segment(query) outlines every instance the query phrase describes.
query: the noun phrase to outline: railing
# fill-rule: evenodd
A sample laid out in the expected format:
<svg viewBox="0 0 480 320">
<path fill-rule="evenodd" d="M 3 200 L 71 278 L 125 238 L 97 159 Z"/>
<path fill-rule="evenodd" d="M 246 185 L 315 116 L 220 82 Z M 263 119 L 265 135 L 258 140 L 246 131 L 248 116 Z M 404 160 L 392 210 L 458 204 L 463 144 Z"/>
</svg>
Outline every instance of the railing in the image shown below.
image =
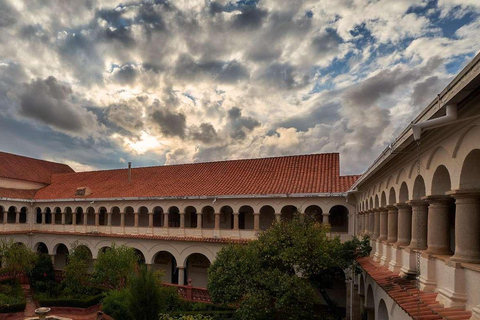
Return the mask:
<svg viewBox="0 0 480 320">
<path fill-rule="evenodd" d="M 209 294 L 206 288 L 193 287 L 192 284 L 192 279 L 188 280 L 188 285 L 181 285 L 164 283 L 163 286 L 176 287 L 177 289 L 179 294 L 184 300 L 196 302 L 211 303 L 211 299 Z"/>
<path fill-rule="evenodd" d="M 22 284 L 27 284 L 28 282 L 28 277 L 24 273 L 20 273 L 16 275 L 16 277 L 20 282 Z M 3 281 L 12 280 L 14 276 L 12 273 L 3 273 L 1 274 L 0 275 L 0 282 Z"/>
</svg>

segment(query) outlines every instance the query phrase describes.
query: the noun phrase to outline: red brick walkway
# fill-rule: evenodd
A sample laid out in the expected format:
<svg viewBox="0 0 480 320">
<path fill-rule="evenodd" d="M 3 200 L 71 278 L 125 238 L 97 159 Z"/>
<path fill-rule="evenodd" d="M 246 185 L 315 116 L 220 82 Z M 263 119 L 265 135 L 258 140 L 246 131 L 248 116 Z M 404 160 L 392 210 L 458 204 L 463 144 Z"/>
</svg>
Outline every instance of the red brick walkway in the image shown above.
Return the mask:
<svg viewBox="0 0 480 320">
<path fill-rule="evenodd" d="M 387 294 L 407 313 L 415 320 L 467 320 L 471 318 L 472 313 L 463 309 L 457 308 L 445 308 L 440 304 L 436 300 L 437 293 L 433 292 L 425 292 L 417 290 L 415 281 L 404 279 L 392 272 L 386 267 L 375 262 L 369 257 L 357 259 L 362 267 Z M 420 304 L 417 302 L 420 298 Z M 420 310 L 420 316 L 417 315 Z"/>
</svg>

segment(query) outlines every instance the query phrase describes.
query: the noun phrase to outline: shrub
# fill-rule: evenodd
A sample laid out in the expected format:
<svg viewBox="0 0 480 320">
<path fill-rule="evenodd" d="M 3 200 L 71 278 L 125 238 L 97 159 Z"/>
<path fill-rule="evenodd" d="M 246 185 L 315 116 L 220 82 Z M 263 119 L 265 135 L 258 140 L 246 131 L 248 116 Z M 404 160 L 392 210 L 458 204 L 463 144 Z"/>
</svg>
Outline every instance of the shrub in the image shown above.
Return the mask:
<svg viewBox="0 0 480 320">
<path fill-rule="evenodd" d="M 135 320 L 149 320 L 158 318 L 158 314 L 160 313 L 162 307 L 161 296 L 161 286 L 159 286 L 156 276 L 152 271 L 148 271 L 145 266 L 140 268 L 139 272 L 132 275 L 129 282 L 130 299 L 130 310 Z"/>
<path fill-rule="evenodd" d="M 117 320 L 132 320 L 134 319 L 130 311 L 129 305 L 130 295 L 129 290 L 125 289 L 120 291 L 112 290 L 105 294 L 105 298 L 103 299 L 102 308 L 105 313 Z"/>
<path fill-rule="evenodd" d="M 36 260 L 34 265 L 29 273 L 30 283 L 35 291 L 42 292 L 47 292 L 50 296 L 55 293 L 48 290 L 56 290 L 55 274 L 53 264 L 50 256 L 46 254 L 40 254 Z"/>
<path fill-rule="evenodd" d="M 13 285 L 8 285 L 4 284 L 0 285 L 0 313 L 12 313 L 19 312 L 24 310 L 26 305 L 26 301 L 21 285 L 17 280 Z"/>
</svg>

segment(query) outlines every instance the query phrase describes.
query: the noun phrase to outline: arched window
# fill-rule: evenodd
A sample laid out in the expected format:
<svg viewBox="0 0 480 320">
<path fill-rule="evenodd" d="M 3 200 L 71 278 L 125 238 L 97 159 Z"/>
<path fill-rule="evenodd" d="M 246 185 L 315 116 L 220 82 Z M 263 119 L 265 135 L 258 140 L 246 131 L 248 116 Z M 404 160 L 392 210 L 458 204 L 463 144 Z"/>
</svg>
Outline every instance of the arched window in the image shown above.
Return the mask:
<svg viewBox="0 0 480 320">
<path fill-rule="evenodd" d="M 330 223 L 332 233 L 333 232 L 348 232 L 348 216 L 349 212 L 347 208 L 345 206 L 341 205 L 336 205 L 330 209 L 329 223 Z"/>
</svg>

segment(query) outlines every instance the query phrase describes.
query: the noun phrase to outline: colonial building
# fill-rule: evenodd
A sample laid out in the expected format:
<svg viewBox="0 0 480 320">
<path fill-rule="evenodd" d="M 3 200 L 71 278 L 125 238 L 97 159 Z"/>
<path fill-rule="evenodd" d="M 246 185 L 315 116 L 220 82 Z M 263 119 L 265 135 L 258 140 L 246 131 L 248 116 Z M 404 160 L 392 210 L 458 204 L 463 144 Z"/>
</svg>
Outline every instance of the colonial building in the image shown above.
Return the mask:
<svg viewBox="0 0 480 320">
<path fill-rule="evenodd" d="M 90 249 L 94 260 L 100 251 L 114 243 L 134 247 L 141 260 L 151 267 L 165 269 L 165 282 L 184 284 L 191 278 L 194 286 L 207 287 L 207 269 L 219 250 L 228 243 L 240 243 L 255 238 L 258 232 L 266 229 L 276 220 L 292 218 L 295 212 L 312 215 L 321 222 L 330 222 L 333 233 L 346 240 L 353 235 L 355 204 L 346 202 L 345 193 L 359 176 L 339 176 L 339 154 L 323 154 L 229 161 L 76 173 L 69 166 L 0 152 L 0 234 L 25 244 L 33 250 L 50 254 L 57 269 L 63 269 L 70 246 L 76 241 Z"/>
<path fill-rule="evenodd" d="M 56 269 L 63 269 L 70 246 L 76 241 L 89 248 L 93 259 L 113 242 L 135 248 L 141 260 L 152 267 L 165 270 L 165 282 L 185 284 L 190 277 L 196 286 L 205 287 L 207 282 L 206 270 L 220 249 L 228 243 L 241 243 L 255 238 L 260 230 L 264 230 L 277 220 L 291 218 L 296 211 L 313 216 L 321 222 L 331 224 L 333 235 L 339 235 L 343 241 L 355 235 L 372 237 L 372 256 L 359 260 L 363 272 L 353 282 L 348 294 L 348 316 L 359 319 L 363 312 L 370 319 L 455 319 L 480 319 L 480 54 L 431 102 L 373 163 L 362 176 L 340 176 L 338 153 L 282 157 L 76 173 L 68 166 L 0 152 L 0 235 L 25 244 L 34 250 L 52 255 Z M 353 294 L 354 283 L 358 291 Z"/>
<path fill-rule="evenodd" d="M 360 260 L 364 272 L 356 279 L 361 307 L 366 310 L 370 319 L 409 319 L 419 314 L 425 319 L 480 319 L 480 97 L 480 55 L 478 55 L 412 122 L 353 185 L 349 191 L 356 198 L 357 208 L 355 233 L 372 237 L 373 252 L 370 258 Z M 421 292 L 419 302 L 417 284 Z"/>
</svg>

